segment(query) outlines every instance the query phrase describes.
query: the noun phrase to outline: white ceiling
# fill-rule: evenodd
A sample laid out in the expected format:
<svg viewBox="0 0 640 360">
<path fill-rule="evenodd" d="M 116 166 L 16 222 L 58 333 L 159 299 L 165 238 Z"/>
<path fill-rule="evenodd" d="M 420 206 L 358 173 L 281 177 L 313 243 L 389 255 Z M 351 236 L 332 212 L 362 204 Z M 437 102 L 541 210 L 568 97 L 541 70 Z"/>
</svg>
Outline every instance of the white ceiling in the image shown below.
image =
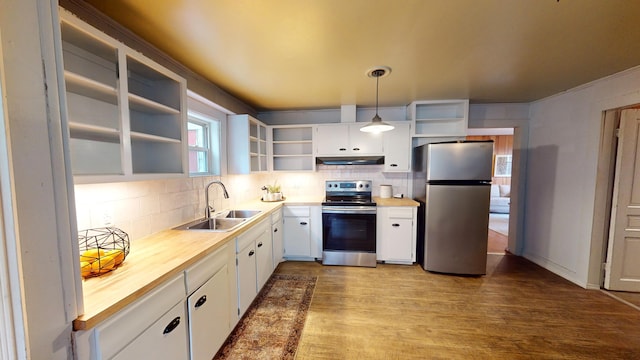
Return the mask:
<svg viewBox="0 0 640 360">
<path fill-rule="evenodd" d="M 495 102 L 527 102 L 539 99 L 640 64 L 640 0 L 267 0 L 85 0 L 210 81 L 259 110 L 335 108 L 342 104 L 375 105 L 375 80 L 366 76 L 367 69 L 384 64 L 392 68 L 391 75 L 380 79 L 380 106 L 402 106 L 414 100 L 468 98 L 474 103 Z"/>
</svg>

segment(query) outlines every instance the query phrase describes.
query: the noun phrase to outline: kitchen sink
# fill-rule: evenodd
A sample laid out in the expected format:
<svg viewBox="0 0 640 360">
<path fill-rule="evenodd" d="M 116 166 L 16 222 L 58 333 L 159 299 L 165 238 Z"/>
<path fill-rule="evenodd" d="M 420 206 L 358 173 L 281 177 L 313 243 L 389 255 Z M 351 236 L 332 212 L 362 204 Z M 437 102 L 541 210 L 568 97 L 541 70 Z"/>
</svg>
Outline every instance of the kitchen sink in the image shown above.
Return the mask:
<svg viewBox="0 0 640 360">
<path fill-rule="evenodd" d="M 179 226 L 173 229 L 180 230 L 202 230 L 218 232 L 225 232 L 230 231 L 243 224 L 248 218 L 214 218 L 204 219 L 205 218 L 187 223 Z"/>
<path fill-rule="evenodd" d="M 230 218 L 245 219 L 250 218 L 262 212 L 259 210 L 228 210 L 226 211 L 222 211 L 218 213 L 213 216 L 215 218 Z"/>
</svg>

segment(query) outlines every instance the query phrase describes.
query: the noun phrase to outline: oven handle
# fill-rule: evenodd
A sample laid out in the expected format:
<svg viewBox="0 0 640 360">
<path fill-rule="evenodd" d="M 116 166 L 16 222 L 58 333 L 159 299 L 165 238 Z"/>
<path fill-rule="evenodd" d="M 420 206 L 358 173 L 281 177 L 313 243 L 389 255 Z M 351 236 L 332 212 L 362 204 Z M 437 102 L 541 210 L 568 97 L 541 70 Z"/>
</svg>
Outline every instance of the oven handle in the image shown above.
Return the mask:
<svg viewBox="0 0 640 360">
<path fill-rule="evenodd" d="M 376 214 L 376 208 L 366 207 L 346 207 L 332 206 L 328 207 L 322 207 L 322 213 L 325 214 Z"/>
</svg>

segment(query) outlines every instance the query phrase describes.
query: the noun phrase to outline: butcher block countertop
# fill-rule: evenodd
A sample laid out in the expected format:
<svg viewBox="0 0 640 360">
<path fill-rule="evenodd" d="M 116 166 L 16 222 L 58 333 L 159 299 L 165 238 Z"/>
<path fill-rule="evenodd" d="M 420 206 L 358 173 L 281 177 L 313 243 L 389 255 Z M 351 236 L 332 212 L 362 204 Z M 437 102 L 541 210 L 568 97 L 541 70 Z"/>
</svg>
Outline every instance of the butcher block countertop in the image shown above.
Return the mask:
<svg viewBox="0 0 640 360">
<path fill-rule="evenodd" d="M 286 204 L 295 205 L 319 205 L 322 199 L 287 199 L 283 202 L 263 202 L 259 200 L 242 204 L 233 208 L 239 209 L 262 210 L 261 213 L 233 231 L 227 232 L 213 232 L 169 229 L 132 241 L 129 255 L 117 269 L 101 276 L 83 280 L 84 314 L 73 321 L 73 330 L 88 330 L 124 308 L 159 285 L 181 273 L 207 255 L 215 251 L 262 220 L 270 216 L 270 213 Z"/>
<path fill-rule="evenodd" d="M 377 206 L 388 207 L 394 207 L 398 206 L 401 207 L 403 206 L 416 207 L 420 206 L 418 202 L 408 198 L 387 198 L 373 197 L 373 201 L 375 202 Z"/>
</svg>

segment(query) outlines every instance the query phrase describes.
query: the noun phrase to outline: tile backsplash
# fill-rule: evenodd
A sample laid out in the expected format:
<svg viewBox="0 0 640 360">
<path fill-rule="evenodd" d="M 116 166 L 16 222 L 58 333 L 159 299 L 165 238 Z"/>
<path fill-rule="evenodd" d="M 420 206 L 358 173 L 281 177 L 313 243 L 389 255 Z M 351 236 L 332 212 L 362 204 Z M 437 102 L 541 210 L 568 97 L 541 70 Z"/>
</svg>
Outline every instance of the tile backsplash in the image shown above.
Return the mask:
<svg viewBox="0 0 640 360">
<path fill-rule="evenodd" d="M 379 195 L 379 184 L 392 184 L 394 194 L 402 193 L 407 197 L 409 173 L 382 173 L 382 165 L 352 166 L 340 165 L 334 166 L 318 165 L 316 172 L 277 173 L 204 177 L 97 184 L 75 185 L 76 211 L 79 230 L 106 226 L 108 223 L 128 233 L 131 241 L 181 224 L 204 216 L 205 203 L 204 196 L 204 189 L 207 183 L 214 180 L 220 180 L 226 185 L 230 198 L 224 199 L 221 187 L 213 185 L 210 190 L 210 200 L 216 210 L 234 207 L 247 201 L 260 199 L 263 193 L 261 187 L 276 182 L 280 184 L 284 195 L 290 197 L 306 197 L 313 196 L 321 198 L 324 194 L 324 181 L 329 180 L 352 179 L 364 179 L 373 181 L 373 196 Z"/>
</svg>

